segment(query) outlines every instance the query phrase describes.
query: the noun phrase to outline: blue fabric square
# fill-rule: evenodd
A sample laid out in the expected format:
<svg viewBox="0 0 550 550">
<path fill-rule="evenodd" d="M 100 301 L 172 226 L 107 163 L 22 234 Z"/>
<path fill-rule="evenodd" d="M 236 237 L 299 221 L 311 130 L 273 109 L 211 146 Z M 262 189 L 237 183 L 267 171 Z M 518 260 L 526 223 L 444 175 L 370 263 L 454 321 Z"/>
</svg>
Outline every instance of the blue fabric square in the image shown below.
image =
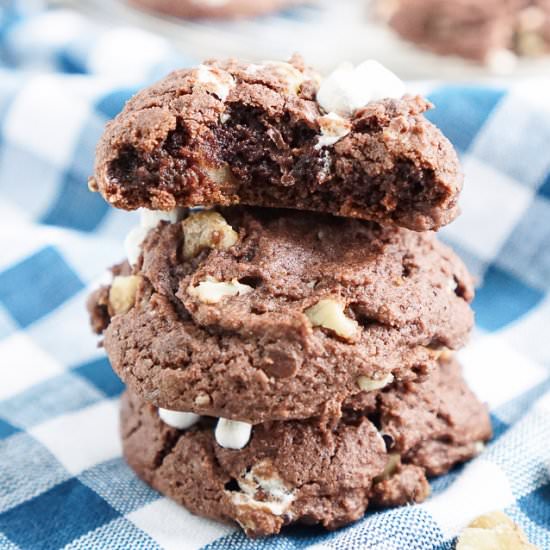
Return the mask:
<svg viewBox="0 0 550 550">
<path fill-rule="evenodd" d="M 49 489 L 55 485 L 64 481 L 71 476 L 52 453 L 43 445 L 26 432 L 18 432 L 5 439 L 0 439 L 0 512 L 18 505 Z"/>
<path fill-rule="evenodd" d="M 93 385 L 68 372 L 34 385 L 12 397 L 0 402 L 0 415 L 19 426 L 28 429 L 38 424 L 62 415 L 82 409 L 102 400 L 104 395 Z"/>
<path fill-rule="evenodd" d="M 0 300 L 13 318 L 18 322 L 21 327 L 26 327 L 58 307 L 84 287 L 82 282 L 54 247 L 50 246 L 41 250 L 0 274 Z"/>
<path fill-rule="evenodd" d="M 73 372 L 84 378 L 105 394 L 106 396 L 111 397 L 121 394 L 124 389 L 124 385 L 112 369 L 107 358 L 103 357 L 86 363 L 72 370 Z"/>
<path fill-rule="evenodd" d="M 0 418 L 0 439 L 4 439 L 20 431 L 19 428 L 17 428 L 5 421 Z"/>
<path fill-rule="evenodd" d="M 88 232 L 96 228 L 106 214 L 109 206 L 99 193 L 90 193 L 85 180 L 80 175 L 76 175 L 69 169 L 63 176 L 56 199 L 42 218 L 42 223 L 72 228 Z"/>
<path fill-rule="evenodd" d="M 490 416 L 493 432 L 493 436 L 492 441 L 494 441 L 507 432 L 510 427 L 510 425 L 504 422 L 500 418 L 491 412 Z"/>
<path fill-rule="evenodd" d="M 550 200 L 550 172 L 549 172 L 546 177 L 541 186 L 539 187 L 538 192 L 541 196 L 549 200 Z"/>
<path fill-rule="evenodd" d="M 117 458 L 101 463 L 83 472 L 78 476 L 81 481 L 96 492 L 114 508 L 122 514 L 128 514 L 160 498 L 160 494 L 139 479 L 123 458 Z"/>
<path fill-rule="evenodd" d="M 495 265 L 491 265 L 486 272 L 482 286 L 477 292 L 473 305 L 476 315 L 476 320 L 479 326 L 489 331 L 498 330 L 519 318 L 535 307 L 544 297 L 544 293 L 530 287 L 515 277 Z"/>
<path fill-rule="evenodd" d="M 498 265 L 502 268 L 521 279 L 530 286 L 545 291 L 550 290 L 550 201 L 537 195 L 531 203 L 502 247 L 497 259 Z"/>
<path fill-rule="evenodd" d="M 504 90 L 472 86 L 446 86 L 437 89 L 429 95 L 429 99 L 436 105 L 436 109 L 427 112 L 427 118 L 440 128 L 457 149 L 465 152 L 469 147 L 486 121 L 505 94 Z"/>
<path fill-rule="evenodd" d="M 111 93 L 106 95 L 96 104 L 95 109 L 109 119 L 114 118 L 123 108 L 125 104 L 138 90 L 138 88 L 126 88 L 122 89 L 116 90 Z"/>
<path fill-rule="evenodd" d="M 529 518 L 531 520 L 545 529 L 550 529 L 550 479 L 547 483 L 537 489 L 522 497 L 518 501 L 518 506 Z"/>
<path fill-rule="evenodd" d="M 62 547 L 73 540 L 119 517 L 118 513 L 98 495 L 83 484 L 77 479 L 72 478 L 58 485 L 30 500 L 5 512 L 0 515 L 0 530 L 12 541 L 23 548 L 31 548 L 35 550 L 51 550 Z"/>
</svg>

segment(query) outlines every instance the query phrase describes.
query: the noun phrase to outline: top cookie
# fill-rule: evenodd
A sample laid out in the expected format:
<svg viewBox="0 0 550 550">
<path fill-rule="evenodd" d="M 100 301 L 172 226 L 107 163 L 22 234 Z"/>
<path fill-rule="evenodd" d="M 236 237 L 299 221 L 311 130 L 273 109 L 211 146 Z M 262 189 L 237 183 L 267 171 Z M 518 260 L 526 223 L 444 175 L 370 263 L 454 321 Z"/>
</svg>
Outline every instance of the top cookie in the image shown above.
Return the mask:
<svg viewBox="0 0 550 550">
<path fill-rule="evenodd" d="M 448 140 L 422 114 L 432 106 L 423 98 L 404 95 L 402 82 L 376 62 L 365 62 L 357 67 L 343 66 L 323 81 L 296 56 L 289 63 L 269 62 L 258 65 L 231 60 L 222 62 L 210 61 L 196 68 L 179 70 L 132 98 L 121 113 L 109 123 L 98 145 L 94 177 L 90 178 L 90 189 L 99 190 L 112 205 L 125 209 L 145 208 L 168 211 L 176 207 L 243 204 L 317 211 L 393 224 L 420 231 L 438 228 L 452 221 L 458 212 L 457 201 L 462 183 L 457 157 Z"/>
</svg>

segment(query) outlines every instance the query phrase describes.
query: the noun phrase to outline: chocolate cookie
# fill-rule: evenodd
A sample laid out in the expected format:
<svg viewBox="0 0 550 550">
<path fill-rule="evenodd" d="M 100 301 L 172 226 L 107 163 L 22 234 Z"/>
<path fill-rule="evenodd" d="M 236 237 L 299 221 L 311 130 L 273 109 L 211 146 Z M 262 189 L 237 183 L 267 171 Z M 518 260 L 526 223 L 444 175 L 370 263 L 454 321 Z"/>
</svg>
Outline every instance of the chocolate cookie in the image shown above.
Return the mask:
<svg viewBox="0 0 550 550">
<path fill-rule="evenodd" d="M 444 363 L 425 382 L 397 384 L 374 393 L 371 407 L 359 412 L 348 412 L 330 425 L 320 419 L 265 423 L 254 427 L 248 444 L 241 450 L 229 450 L 219 445 L 214 434 L 214 419 L 203 418 L 188 430 L 179 430 L 164 424 L 154 406 L 127 392 L 122 399 L 121 428 L 124 456 L 139 477 L 164 494 L 184 505 L 193 513 L 223 521 L 235 521 L 252 537 L 278 533 L 283 526 L 292 523 L 320 524 L 332 529 L 359 519 L 368 506 L 393 506 L 425 500 L 430 491 L 426 476 L 441 474 L 456 464 L 477 454 L 492 432 L 487 412 L 462 381 L 459 367 L 455 362 Z"/>
<path fill-rule="evenodd" d="M 550 2 L 546 0 L 486 0 L 482 2 L 475 0 L 396 0 L 379 0 L 378 7 L 388 17 L 389 23 L 402 37 L 439 54 L 453 54 L 478 61 L 487 62 L 498 68 L 498 62 L 509 63 L 512 54 L 523 56 L 535 56 L 550 52 Z M 509 55 L 503 58 L 503 53 Z"/>
<path fill-rule="evenodd" d="M 461 261 L 431 233 L 419 233 L 375 223 L 304 212 L 246 207 L 229 207 L 224 209 L 194 212 L 178 223 L 162 222 L 148 233 L 131 276 L 115 276 L 111 288 L 101 291 L 108 301 L 90 303 L 93 324 L 104 329 L 104 345 L 115 371 L 134 392 L 163 408 L 226 418 L 252 423 L 317 416 L 339 409 L 342 402 L 362 390 L 384 386 L 394 378 L 402 380 L 425 375 L 443 348 L 457 349 L 464 344 L 474 320 L 469 305 L 473 295 L 472 281 Z"/>
<path fill-rule="evenodd" d="M 356 67 L 344 66 L 324 80 L 295 56 L 290 63 L 268 62 L 261 65 L 247 64 L 233 60 L 222 62 L 211 61 L 197 68 L 176 71 L 155 85 L 138 93 L 108 126 L 98 145 L 94 177 L 90 179 L 89 188 L 100 192 L 114 206 L 125 209 L 145 208 L 164 210 L 185 207 L 240 204 L 300 209 L 393 223 L 416 230 L 435 229 L 453 220 L 458 211 L 457 200 L 463 182 L 456 155 L 450 143 L 422 114 L 432 106 L 420 97 L 406 96 L 401 82 L 379 64 L 370 61 Z"/>
<path fill-rule="evenodd" d="M 299 0 L 130 0 L 131 3 L 139 7 L 169 15 L 184 18 L 226 18 L 230 19 L 235 18 L 255 16 L 276 11 L 285 8 L 304 2 Z"/>
</svg>

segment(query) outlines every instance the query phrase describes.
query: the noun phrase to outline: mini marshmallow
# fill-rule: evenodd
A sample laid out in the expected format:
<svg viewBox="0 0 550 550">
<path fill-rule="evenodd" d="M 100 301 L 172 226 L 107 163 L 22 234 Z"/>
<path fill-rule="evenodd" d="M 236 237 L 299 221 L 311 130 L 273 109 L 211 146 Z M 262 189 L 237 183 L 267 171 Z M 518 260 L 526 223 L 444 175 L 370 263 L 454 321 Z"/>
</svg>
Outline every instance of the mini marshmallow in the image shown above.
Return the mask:
<svg viewBox="0 0 550 550">
<path fill-rule="evenodd" d="M 133 267 L 136 263 L 141 253 L 141 246 L 150 229 L 139 226 L 137 226 L 128 233 L 124 241 L 124 247 L 129 264 Z"/>
<path fill-rule="evenodd" d="M 377 61 L 368 60 L 355 67 L 350 63 L 343 64 L 331 73 L 327 78 L 323 80 L 317 94 L 317 103 L 328 113 L 333 112 L 342 116 L 351 116 L 357 110 L 367 105 L 369 102 L 387 98 L 401 98 L 405 92 L 404 83 L 394 74 Z"/>
<path fill-rule="evenodd" d="M 141 252 L 141 246 L 149 231 L 157 226 L 160 221 L 167 221 L 171 223 L 177 222 L 183 214 L 183 209 L 176 208 L 170 211 L 160 211 L 156 210 L 140 209 L 140 225 L 132 229 L 125 238 L 124 245 L 125 250 L 128 261 L 132 267 L 135 265 Z"/>
<path fill-rule="evenodd" d="M 349 120 L 343 118 L 335 113 L 332 112 L 319 118 L 318 120 L 321 131 L 321 134 L 315 147 L 316 150 L 326 146 L 331 146 L 344 137 L 351 131 L 351 125 Z"/>
<path fill-rule="evenodd" d="M 215 438 L 217 442 L 221 447 L 236 450 L 244 448 L 249 441 L 251 435 L 252 425 L 244 422 L 225 419 L 226 418 L 219 418 L 215 431 Z"/>
<path fill-rule="evenodd" d="M 184 430 L 189 428 L 193 425 L 197 423 L 201 416 L 191 413 L 183 412 L 160 408 L 158 410 L 159 416 L 163 422 L 172 427 L 180 430 Z"/>
</svg>

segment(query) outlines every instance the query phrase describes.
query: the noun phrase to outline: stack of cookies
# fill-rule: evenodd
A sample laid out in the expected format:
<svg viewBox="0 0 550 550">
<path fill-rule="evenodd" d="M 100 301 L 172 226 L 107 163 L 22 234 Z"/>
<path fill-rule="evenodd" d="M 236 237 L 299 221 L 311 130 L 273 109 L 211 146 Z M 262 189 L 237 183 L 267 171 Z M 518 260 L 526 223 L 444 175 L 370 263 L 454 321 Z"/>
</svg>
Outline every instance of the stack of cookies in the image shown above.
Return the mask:
<svg viewBox="0 0 550 550">
<path fill-rule="evenodd" d="M 298 522 L 336 528 L 361 518 L 368 506 L 382 507 L 422 501 L 430 494 L 428 479 L 479 453 L 491 433 L 487 411 L 466 386 L 452 352 L 464 345 L 473 323 L 471 278 L 461 261 L 432 232 L 455 217 L 462 182 L 456 154 L 442 134 L 422 115 L 431 105 L 421 97 L 405 95 L 402 82 L 376 62 L 343 66 L 323 80 L 296 56 L 287 63 L 208 62 L 196 68 L 178 71 L 132 98 L 100 139 L 91 190 L 100 191 L 110 204 L 126 210 L 141 208 L 141 223 L 126 239 L 127 260 L 112 269 L 112 283 L 95 291 L 88 302 L 94 329 L 100 334 L 113 367 L 129 388 L 122 399 L 121 430 L 125 458 L 140 478 L 197 514 L 239 524 L 250 537 L 277 533 L 285 525 Z"/>
</svg>

